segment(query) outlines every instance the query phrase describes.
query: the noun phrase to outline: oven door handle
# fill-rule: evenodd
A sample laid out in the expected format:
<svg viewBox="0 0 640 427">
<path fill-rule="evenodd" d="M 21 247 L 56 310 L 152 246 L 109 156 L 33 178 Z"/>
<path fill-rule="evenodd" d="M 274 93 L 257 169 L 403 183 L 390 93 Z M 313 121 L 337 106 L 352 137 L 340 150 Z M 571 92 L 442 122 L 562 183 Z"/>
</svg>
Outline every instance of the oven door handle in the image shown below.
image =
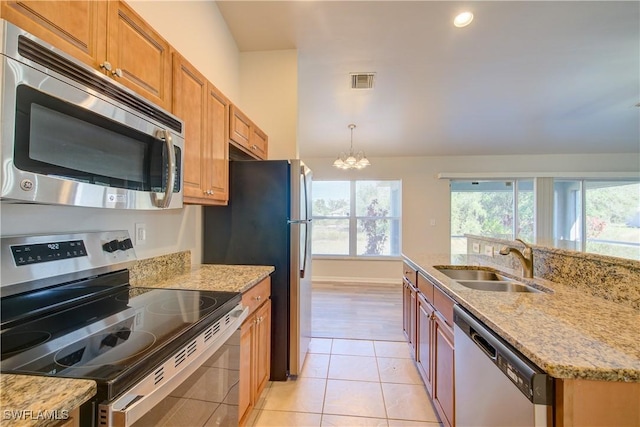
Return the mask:
<svg viewBox="0 0 640 427">
<path fill-rule="evenodd" d="M 154 369 L 151 374 L 111 403 L 107 402 L 99 405 L 97 427 L 129 427 L 145 415 L 195 372 L 205 362 L 225 344 L 229 339 L 240 327 L 243 322 L 248 316 L 249 308 L 240 305 L 229 314 L 231 322 L 208 346 L 201 354 L 187 364 L 182 363 L 179 370 L 166 373 L 171 377 L 157 385 L 153 385 L 155 373 L 158 369 Z M 162 365 L 173 365 L 173 356 Z M 199 345 L 205 334 L 204 332 L 197 339 Z"/>
</svg>

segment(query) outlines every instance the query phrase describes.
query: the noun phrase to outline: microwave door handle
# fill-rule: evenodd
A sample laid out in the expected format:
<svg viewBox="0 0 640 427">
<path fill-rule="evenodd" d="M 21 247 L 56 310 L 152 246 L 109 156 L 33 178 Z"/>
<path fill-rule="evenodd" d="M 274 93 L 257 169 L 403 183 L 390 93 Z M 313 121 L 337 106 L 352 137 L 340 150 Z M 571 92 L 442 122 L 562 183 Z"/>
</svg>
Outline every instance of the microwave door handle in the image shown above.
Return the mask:
<svg viewBox="0 0 640 427">
<path fill-rule="evenodd" d="M 156 193 L 152 193 L 153 204 L 160 208 L 165 208 L 169 207 L 175 183 L 175 153 L 171 135 L 169 131 L 165 129 L 157 131 L 157 135 L 159 138 L 164 140 L 167 150 L 168 156 L 168 181 L 163 198 L 159 199 Z"/>
</svg>

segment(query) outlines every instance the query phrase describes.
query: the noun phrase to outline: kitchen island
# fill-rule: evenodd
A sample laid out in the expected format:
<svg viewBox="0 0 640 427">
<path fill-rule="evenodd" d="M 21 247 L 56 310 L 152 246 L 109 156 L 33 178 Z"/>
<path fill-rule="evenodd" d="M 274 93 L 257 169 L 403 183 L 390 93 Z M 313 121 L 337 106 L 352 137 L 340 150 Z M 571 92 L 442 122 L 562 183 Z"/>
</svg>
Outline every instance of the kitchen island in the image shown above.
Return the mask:
<svg viewBox="0 0 640 427">
<path fill-rule="evenodd" d="M 556 425 L 578 425 L 579 416 L 603 416 L 619 414 L 631 425 L 640 425 L 640 312 L 634 308 L 590 295 L 565 283 L 556 283 L 536 278 L 524 280 L 519 272 L 506 268 L 499 269 L 519 281 L 539 289 L 543 292 L 489 292 L 467 288 L 438 270 L 436 266 L 472 266 L 481 267 L 466 255 L 421 255 L 403 254 L 405 263 L 426 277 L 457 304 L 463 307 L 544 371 L 554 378 L 556 390 Z"/>
<path fill-rule="evenodd" d="M 25 375 L 1 374 L 0 379 L 0 401 L 2 412 L 2 426 L 47 426 L 56 425 L 67 420 L 70 427 L 78 420 L 74 412 L 80 405 L 94 396 L 96 392 L 96 385 L 93 381 Z M 140 267 L 136 278 L 131 280 L 131 286 L 239 292 L 243 293 L 249 290 L 269 276 L 275 269 L 271 266 L 205 265 L 174 269 L 174 274 L 164 272 L 160 277 L 156 273 L 162 270 L 155 267 L 153 262 L 142 261 L 143 270 L 149 270 L 149 274 L 140 274 Z"/>
</svg>

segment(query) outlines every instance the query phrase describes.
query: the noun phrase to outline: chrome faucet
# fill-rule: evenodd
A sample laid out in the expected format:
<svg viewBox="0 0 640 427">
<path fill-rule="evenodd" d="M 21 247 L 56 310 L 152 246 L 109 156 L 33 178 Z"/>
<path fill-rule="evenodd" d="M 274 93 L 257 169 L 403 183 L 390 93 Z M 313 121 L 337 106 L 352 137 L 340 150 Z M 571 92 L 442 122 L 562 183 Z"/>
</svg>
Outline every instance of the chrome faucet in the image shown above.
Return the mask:
<svg viewBox="0 0 640 427">
<path fill-rule="evenodd" d="M 520 261 L 522 265 L 522 273 L 523 277 L 528 278 L 533 278 L 533 264 L 534 260 L 532 247 L 521 239 L 515 239 L 522 243 L 525 247 L 522 252 L 516 248 L 507 246 L 502 247 L 499 252 L 502 255 L 507 255 L 513 253 Z"/>
</svg>

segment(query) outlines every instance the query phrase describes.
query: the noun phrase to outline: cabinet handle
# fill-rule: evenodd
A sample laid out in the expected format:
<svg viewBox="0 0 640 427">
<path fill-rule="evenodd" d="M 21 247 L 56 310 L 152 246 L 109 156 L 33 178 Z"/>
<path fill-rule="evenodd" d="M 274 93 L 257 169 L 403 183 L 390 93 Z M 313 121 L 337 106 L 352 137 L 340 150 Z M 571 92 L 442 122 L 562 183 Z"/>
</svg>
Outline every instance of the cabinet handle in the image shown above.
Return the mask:
<svg viewBox="0 0 640 427">
<path fill-rule="evenodd" d="M 116 69 L 112 71 L 112 75 L 114 75 L 116 77 L 122 77 L 123 74 L 121 69 L 120 68 L 116 68 Z"/>
<path fill-rule="evenodd" d="M 100 64 L 100 67 L 108 71 L 110 71 L 112 70 L 112 66 L 109 61 L 104 61 L 104 62 Z"/>
<path fill-rule="evenodd" d="M 258 146 L 257 148 L 257 144 L 256 146 L 255 144 L 251 146 L 251 149 L 255 151 L 256 149 L 257 151 Z"/>
<path fill-rule="evenodd" d="M 256 302 L 257 301 L 260 301 L 261 300 L 261 296 L 259 295 L 255 297 Z"/>
</svg>

